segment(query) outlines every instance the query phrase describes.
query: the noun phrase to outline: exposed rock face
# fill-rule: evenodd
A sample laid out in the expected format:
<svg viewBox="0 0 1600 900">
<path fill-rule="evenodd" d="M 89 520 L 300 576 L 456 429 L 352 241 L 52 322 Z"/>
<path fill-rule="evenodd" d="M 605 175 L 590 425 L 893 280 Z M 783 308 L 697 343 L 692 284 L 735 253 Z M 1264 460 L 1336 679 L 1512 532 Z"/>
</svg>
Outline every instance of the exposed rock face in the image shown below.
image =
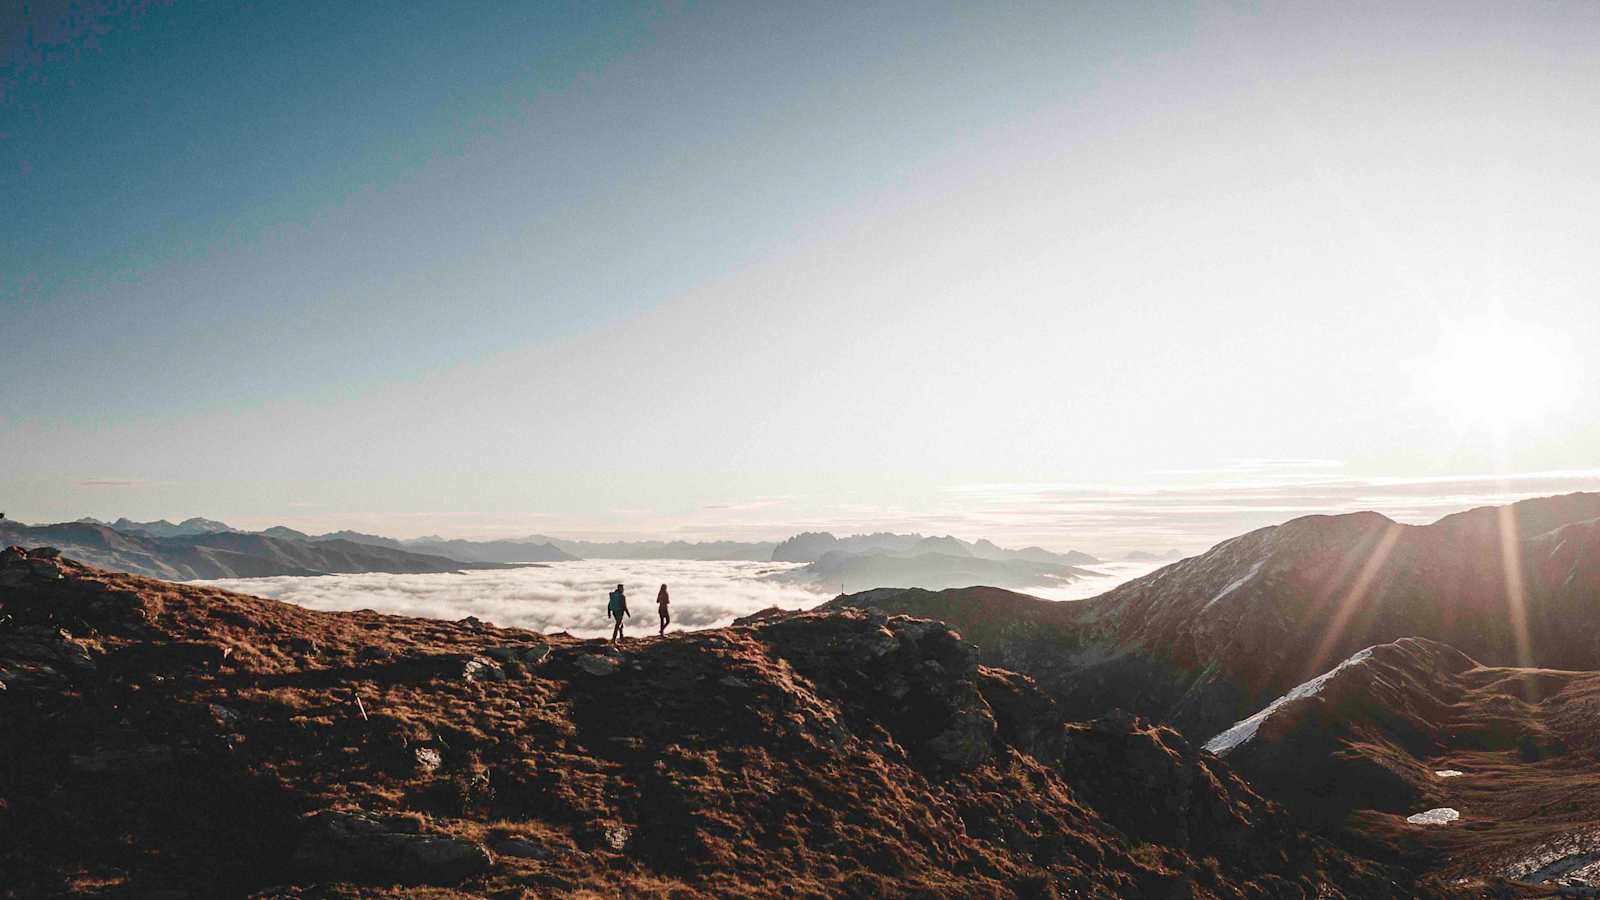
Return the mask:
<svg viewBox="0 0 1600 900">
<path fill-rule="evenodd" d="M 59 559 L 35 574 L 29 554 L 6 555 L 0 573 L 26 568 L 24 586 L 0 591 L 0 638 L 41 626 L 66 630 L 89 664 L 59 679 L 16 681 L 0 698 L 0 867 L 22 895 L 59 894 L 87 880 L 138 896 L 180 887 L 202 897 L 294 891 L 314 881 L 330 896 L 359 894 L 365 885 L 437 884 L 436 896 L 486 896 L 497 892 L 845 896 L 1433 896 L 1440 889 L 1403 872 L 1354 857 L 1296 829 L 1282 809 L 1261 799 L 1223 763 L 1133 716 L 1071 727 L 1028 678 L 978 665 L 975 651 L 943 623 L 855 611 L 786 617 L 750 626 L 609 644 L 466 624 L 355 613 L 322 613 L 268 600 L 102 572 Z M 513 679 L 463 679 L 463 664 L 507 646 L 547 648 L 542 661 Z M 142 747 L 170 747 L 171 753 L 99 756 L 89 767 L 67 763 L 72 754 Z M 196 660 L 191 644 L 227 649 L 221 666 Z"/>
<path fill-rule="evenodd" d="M 361 812 L 318 812 L 308 821 L 303 839 L 293 855 L 292 864 L 314 877 L 343 881 L 417 884 L 428 883 L 451 884 L 487 870 L 492 863 L 484 848 L 470 841 L 445 835 L 421 833 L 418 820 L 401 816 L 378 817 Z"/>
</svg>

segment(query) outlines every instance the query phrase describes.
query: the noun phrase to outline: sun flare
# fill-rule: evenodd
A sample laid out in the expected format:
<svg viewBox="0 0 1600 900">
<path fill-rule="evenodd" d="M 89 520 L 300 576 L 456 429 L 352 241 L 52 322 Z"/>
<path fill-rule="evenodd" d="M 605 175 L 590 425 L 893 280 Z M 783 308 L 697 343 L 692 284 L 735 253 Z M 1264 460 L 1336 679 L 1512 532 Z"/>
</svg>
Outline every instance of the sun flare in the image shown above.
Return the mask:
<svg viewBox="0 0 1600 900">
<path fill-rule="evenodd" d="M 1528 424 L 1555 411 L 1564 392 L 1560 349 L 1552 337 L 1513 319 L 1496 318 L 1461 323 L 1447 331 L 1440 342 L 1427 373 L 1432 403 L 1464 426 L 1469 424 L 1504 426 Z"/>
</svg>

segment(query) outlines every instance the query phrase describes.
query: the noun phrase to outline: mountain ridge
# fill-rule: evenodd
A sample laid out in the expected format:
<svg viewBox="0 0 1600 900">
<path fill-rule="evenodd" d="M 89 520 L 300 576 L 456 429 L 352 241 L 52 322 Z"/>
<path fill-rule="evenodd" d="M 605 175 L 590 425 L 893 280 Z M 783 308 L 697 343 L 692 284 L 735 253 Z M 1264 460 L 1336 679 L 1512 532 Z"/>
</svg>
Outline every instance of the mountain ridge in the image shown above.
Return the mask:
<svg viewBox="0 0 1600 900">
<path fill-rule="evenodd" d="M 0 550 L 0 759 L 0 864 L 23 894 L 57 894 L 82 886 L 140 896 L 177 887 L 207 895 L 271 897 L 308 890 L 339 896 L 426 890 L 439 897 L 560 893 L 752 896 L 783 890 L 827 896 L 1188 896 L 1446 897 L 1445 885 L 1340 850 L 1294 826 L 1286 812 L 1176 733 L 1124 715 L 1071 723 L 1026 677 L 981 666 L 961 638 L 941 623 L 854 611 L 796 615 L 768 623 L 611 644 L 461 622 L 310 610 L 270 600 L 96 570 L 47 551 Z"/>
<path fill-rule="evenodd" d="M 1600 578 L 1600 494 L 1574 494 L 1466 511 L 1425 526 L 1402 525 L 1374 512 L 1302 517 L 1226 540 L 1203 554 L 1172 563 L 1090 599 L 1061 604 L 1034 598 L 1008 597 L 1009 606 L 1029 608 L 1027 632 L 999 634 L 985 624 L 992 591 L 877 592 L 830 601 L 837 607 L 859 602 L 893 612 L 938 617 L 970 635 L 991 634 L 989 645 L 975 637 L 985 660 L 1031 674 L 1074 714 L 1117 705 L 1171 724 L 1200 741 L 1363 647 L 1411 636 L 1444 642 L 1489 665 L 1531 664 L 1566 669 L 1600 668 L 1600 639 L 1570 623 L 1593 621 Z M 1514 589 L 1508 586 L 1508 569 L 1518 574 Z M 1502 547 L 1515 551 L 1503 561 Z"/>
</svg>

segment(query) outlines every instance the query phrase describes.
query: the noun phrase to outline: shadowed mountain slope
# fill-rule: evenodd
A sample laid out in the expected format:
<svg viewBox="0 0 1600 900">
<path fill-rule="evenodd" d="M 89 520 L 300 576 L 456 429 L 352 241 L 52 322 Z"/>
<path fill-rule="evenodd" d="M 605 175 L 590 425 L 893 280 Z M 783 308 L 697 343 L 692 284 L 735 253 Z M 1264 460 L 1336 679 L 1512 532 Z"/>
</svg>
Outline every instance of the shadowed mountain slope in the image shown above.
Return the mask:
<svg viewBox="0 0 1600 900">
<path fill-rule="evenodd" d="M 1593 805 L 1600 783 L 1600 673 L 1481 666 L 1455 649 L 1432 641 L 1409 638 L 1363 650 L 1211 739 L 1204 747 L 1223 756 L 1265 794 L 1283 802 L 1304 819 L 1341 833 L 1345 843 L 1366 853 L 1462 873 L 1506 875 L 1524 879 L 1567 856 L 1586 866 L 1600 836 Z M 1407 817 L 1444 807 L 1460 816 L 1448 829 L 1409 822 Z M 1558 873 L 1579 885 L 1600 891 L 1600 866 L 1586 876 L 1575 876 L 1578 864 Z M 1517 866 L 1563 844 L 1574 849 L 1534 866 Z"/>
<path fill-rule="evenodd" d="M 17 897 L 66 892 L 120 897 L 179 887 L 197 896 L 416 896 L 429 883 L 434 896 L 595 895 L 1365 897 L 1442 896 L 1437 889 L 1309 838 L 1219 761 L 1171 731 L 1125 717 L 1070 724 L 1028 678 L 979 665 L 970 647 L 942 624 L 857 611 L 788 616 L 763 624 L 611 644 L 482 625 L 308 610 L 285 603 L 95 570 L 44 552 L 0 552 L 0 867 Z"/>
</svg>

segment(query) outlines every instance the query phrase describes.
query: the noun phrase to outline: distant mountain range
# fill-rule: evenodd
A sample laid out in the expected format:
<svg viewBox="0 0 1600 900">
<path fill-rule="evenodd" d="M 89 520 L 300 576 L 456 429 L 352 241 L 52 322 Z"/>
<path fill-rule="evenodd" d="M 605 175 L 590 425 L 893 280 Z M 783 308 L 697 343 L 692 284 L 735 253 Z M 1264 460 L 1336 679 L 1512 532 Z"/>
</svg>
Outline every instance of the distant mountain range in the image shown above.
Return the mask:
<svg viewBox="0 0 1600 900">
<path fill-rule="evenodd" d="M 1018 559 L 996 560 L 929 552 L 903 555 L 879 552 L 856 554 L 831 551 L 817 561 L 795 569 L 769 576 L 772 580 L 827 588 L 835 585 L 916 587 L 931 590 L 978 585 L 1039 588 L 1068 583 L 1095 574 L 1077 567 Z"/>
<path fill-rule="evenodd" d="M 770 561 L 777 542 L 772 541 L 756 542 L 721 541 L 689 542 L 680 540 L 672 541 L 633 541 L 601 542 L 569 540 L 541 535 L 533 535 L 525 540 L 546 543 L 579 557 L 589 559 L 664 559 L 750 561 Z"/>
<path fill-rule="evenodd" d="M 412 574 L 450 572 L 470 568 L 502 568 L 503 564 L 462 561 L 441 556 L 333 538 L 313 540 L 291 539 L 266 534 L 223 530 L 188 531 L 157 536 L 167 528 L 123 530 L 86 521 L 34 526 L 0 519 L 0 545 L 53 546 L 78 559 L 109 569 L 176 581 L 200 579 L 383 572 Z"/>
<path fill-rule="evenodd" d="M 235 531 L 224 523 L 199 517 L 190 518 L 176 524 L 164 519 L 148 522 L 136 522 L 124 517 L 109 523 L 89 517 L 77 520 L 78 523 L 105 526 L 126 534 L 141 534 L 161 538 L 208 534 Z"/>
<path fill-rule="evenodd" d="M 1158 554 L 1140 550 L 1131 551 L 1123 557 L 1123 561 L 1134 562 L 1146 562 L 1175 561 L 1183 558 L 1183 554 L 1178 549 L 1170 549 L 1164 553 Z"/>
<path fill-rule="evenodd" d="M 1058 553 L 1032 546 L 1016 550 L 1001 548 L 986 539 L 969 542 L 950 536 L 933 537 L 916 534 L 896 534 L 883 532 L 839 538 L 829 532 L 805 532 L 777 544 L 770 557 L 771 561 L 810 563 L 818 562 L 829 553 L 852 555 L 881 554 L 905 557 L 931 553 L 945 556 L 1000 561 L 1018 560 L 1072 566 L 1100 563 L 1096 557 L 1077 551 Z"/>
<path fill-rule="evenodd" d="M 1078 567 L 1100 561 L 1083 552 L 1055 553 L 1035 546 L 1016 550 L 1002 548 L 985 539 L 970 543 L 951 536 L 937 537 L 880 533 L 839 538 L 827 532 L 805 532 L 780 543 L 772 553 L 773 561 L 806 563 L 798 568 L 768 576 L 773 581 L 822 587 L 899 587 L 935 590 L 976 585 L 1018 588 L 1037 588 L 1065 584 L 1094 574 Z"/>
<path fill-rule="evenodd" d="M 313 534 L 280 525 L 250 533 L 219 521 L 195 516 L 176 523 L 163 519 L 141 522 L 124 517 L 111 522 L 90 518 L 56 525 L 32 526 L 1 520 L 0 543 L 53 544 L 81 560 L 112 569 L 174 580 L 205 578 L 367 572 L 431 572 L 473 567 L 598 559 L 661 559 L 798 562 L 807 564 L 784 577 L 789 583 L 924 587 L 928 588 L 987 584 L 1012 587 L 1035 587 L 1070 581 L 1085 574 L 1074 567 L 1100 561 L 1078 550 L 1060 554 L 1037 547 L 1009 550 L 984 539 L 972 543 L 951 536 L 881 533 L 838 537 L 826 532 L 806 532 L 784 541 L 630 541 L 602 542 L 564 539 L 540 534 L 501 540 L 449 539 L 434 535 L 405 540 L 350 530 Z"/>
</svg>

